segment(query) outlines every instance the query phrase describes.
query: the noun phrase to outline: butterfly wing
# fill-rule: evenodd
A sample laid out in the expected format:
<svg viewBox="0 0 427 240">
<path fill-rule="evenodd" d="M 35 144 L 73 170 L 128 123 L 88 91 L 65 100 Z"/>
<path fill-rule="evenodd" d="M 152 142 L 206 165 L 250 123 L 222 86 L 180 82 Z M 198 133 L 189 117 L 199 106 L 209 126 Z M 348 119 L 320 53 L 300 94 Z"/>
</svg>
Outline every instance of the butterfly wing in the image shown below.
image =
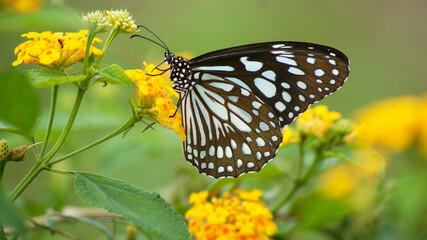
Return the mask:
<svg viewBox="0 0 427 240">
<path fill-rule="evenodd" d="M 316 44 L 297 42 L 271 42 L 254 44 L 220 50 L 205 54 L 190 60 L 190 64 L 192 72 L 191 80 L 196 83 L 183 99 L 182 108 L 183 122 L 187 137 L 184 143 L 184 150 L 186 159 L 203 173 L 214 177 L 236 177 L 247 172 L 258 171 L 270 160 L 276 155 L 282 138 L 281 128 L 292 122 L 296 117 L 307 109 L 309 105 L 318 101 L 340 88 L 347 78 L 349 71 L 349 62 L 347 57 L 336 49 Z"/>
<path fill-rule="evenodd" d="M 193 165 L 198 168 L 200 172 L 216 178 L 225 177 L 236 177 L 244 173 L 258 171 L 270 160 L 276 155 L 282 136 L 278 120 L 272 109 L 253 93 L 232 82 L 226 82 L 226 79 L 219 80 L 216 78 L 196 84 L 183 100 L 182 107 L 184 129 L 187 137 L 184 143 L 184 151 L 186 159 Z"/>
<path fill-rule="evenodd" d="M 212 79 L 212 76 L 222 78 L 235 83 L 253 93 L 272 108 L 280 120 L 280 127 L 284 127 L 290 123 L 313 103 L 317 102 L 341 87 L 348 77 L 349 71 L 349 60 L 343 53 L 336 49 L 322 45 L 300 42 L 267 42 L 247 45 L 220 50 L 205 54 L 190 60 L 194 78 L 203 81 Z"/>
</svg>

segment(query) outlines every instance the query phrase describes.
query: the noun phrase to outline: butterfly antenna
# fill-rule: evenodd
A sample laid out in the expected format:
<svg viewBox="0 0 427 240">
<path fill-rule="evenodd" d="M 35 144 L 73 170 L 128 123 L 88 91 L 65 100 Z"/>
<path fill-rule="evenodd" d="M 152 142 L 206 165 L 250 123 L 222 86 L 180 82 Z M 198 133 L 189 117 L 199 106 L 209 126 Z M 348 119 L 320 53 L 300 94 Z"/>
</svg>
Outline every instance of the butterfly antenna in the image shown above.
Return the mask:
<svg viewBox="0 0 427 240">
<path fill-rule="evenodd" d="M 147 30 L 148 31 L 154 36 L 163 44 L 165 49 L 169 52 L 170 52 L 169 49 L 165 43 L 155 34 L 149 29 L 146 27 L 142 25 L 138 25 L 138 28 L 141 27 Z"/>
<path fill-rule="evenodd" d="M 158 45 L 164 49 L 169 52 L 169 49 L 168 48 L 153 40 L 143 36 L 135 34 L 136 35 L 133 35 L 129 38 L 138 37 L 145 39 Z"/>
</svg>

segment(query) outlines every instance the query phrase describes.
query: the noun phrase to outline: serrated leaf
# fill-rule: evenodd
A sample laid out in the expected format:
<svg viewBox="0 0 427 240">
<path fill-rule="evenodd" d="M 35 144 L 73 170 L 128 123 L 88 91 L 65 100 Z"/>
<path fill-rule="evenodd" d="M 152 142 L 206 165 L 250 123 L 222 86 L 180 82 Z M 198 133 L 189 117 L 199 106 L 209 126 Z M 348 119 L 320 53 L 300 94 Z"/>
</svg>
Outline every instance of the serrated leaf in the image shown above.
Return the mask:
<svg viewBox="0 0 427 240">
<path fill-rule="evenodd" d="M 16 133 L 21 131 L 28 136 L 32 130 L 36 122 L 39 112 L 38 99 L 35 91 L 28 81 L 27 76 L 24 74 L 17 72 L 7 72 L 3 73 L 0 73 L 0 119 L 6 123 L 7 123 L 14 127 L 5 130 L 11 130 Z"/>
<path fill-rule="evenodd" d="M 27 70 L 26 72 L 30 81 L 33 86 L 37 88 L 50 86 L 64 83 L 81 81 L 85 79 L 85 76 L 82 75 L 78 76 L 69 76 L 61 71 L 49 69 L 30 69 L 32 70 Z"/>
<path fill-rule="evenodd" d="M 138 86 L 126 75 L 124 71 L 120 66 L 116 64 L 113 64 L 109 66 L 99 70 L 97 71 L 102 77 L 97 81 L 104 81 L 108 83 L 115 84 L 123 84 L 133 88 L 138 88 Z"/>
<path fill-rule="evenodd" d="M 118 214 L 131 221 L 144 232 L 152 234 L 153 239 L 183 239 L 187 240 L 190 238 L 187 225 L 182 216 L 175 211 L 170 204 L 164 201 L 158 193 L 150 192 L 126 182 L 111 179 L 90 173 L 74 172 L 76 177 L 75 182 L 76 193 L 81 199 L 94 206 L 104 208 L 112 213 Z"/>
</svg>

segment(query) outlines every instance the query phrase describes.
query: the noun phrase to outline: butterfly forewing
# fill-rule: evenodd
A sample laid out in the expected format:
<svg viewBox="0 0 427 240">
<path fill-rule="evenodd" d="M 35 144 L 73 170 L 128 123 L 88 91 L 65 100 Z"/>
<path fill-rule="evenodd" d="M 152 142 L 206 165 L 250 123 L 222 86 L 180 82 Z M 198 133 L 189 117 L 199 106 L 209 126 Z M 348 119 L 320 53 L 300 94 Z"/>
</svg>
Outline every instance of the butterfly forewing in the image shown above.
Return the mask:
<svg viewBox="0 0 427 240">
<path fill-rule="evenodd" d="M 252 92 L 272 108 L 279 119 L 281 128 L 290 123 L 297 117 L 311 105 L 340 88 L 347 78 L 349 71 L 349 63 L 347 57 L 336 49 L 316 44 L 297 42 L 272 42 L 247 45 L 212 52 L 195 58 L 190 61 L 191 66 L 201 81 L 207 80 L 215 76 L 232 81 Z"/>
<path fill-rule="evenodd" d="M 184 152 L 187 160 L 193 165 L 198 168 L 200 172 L 217 178 L 222 177 L 236 177 L 244 173 L 258 171 L 270 160 L 276 155 L 282 137 L 277 116 L 272 109 L 259 98 L 250 92 L 236 84 L 217 77 L 196 84 L 183 101 L 182 106 L 183 122 L 187 138 L 184 144 Z"/>
</svg>

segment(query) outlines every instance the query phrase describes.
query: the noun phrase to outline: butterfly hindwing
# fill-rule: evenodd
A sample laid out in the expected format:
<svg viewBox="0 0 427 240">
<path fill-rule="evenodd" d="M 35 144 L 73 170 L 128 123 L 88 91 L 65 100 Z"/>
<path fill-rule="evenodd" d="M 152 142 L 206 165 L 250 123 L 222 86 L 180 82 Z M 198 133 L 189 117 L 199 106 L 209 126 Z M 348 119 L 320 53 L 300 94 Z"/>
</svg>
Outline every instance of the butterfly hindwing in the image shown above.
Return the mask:
<svg viewBox="0 0 427 240">
<path fill-rule="evenodd" d="M 258 171 L 270 160 L 276 155 L 282 137 L 278 119 L 273 110 L 253 93 L 232 82 L 214 76 L 211 80 L 206 80 L 197 84 L 189 91 L 182 104 L 183 123 L 187 139 L 184 143 L 184 151 L 186 159 L 193 165 L 198 168 L 200 172 L 217 178 L 222 177 L 236 177 L 244 173 Z"/>
</svg>

